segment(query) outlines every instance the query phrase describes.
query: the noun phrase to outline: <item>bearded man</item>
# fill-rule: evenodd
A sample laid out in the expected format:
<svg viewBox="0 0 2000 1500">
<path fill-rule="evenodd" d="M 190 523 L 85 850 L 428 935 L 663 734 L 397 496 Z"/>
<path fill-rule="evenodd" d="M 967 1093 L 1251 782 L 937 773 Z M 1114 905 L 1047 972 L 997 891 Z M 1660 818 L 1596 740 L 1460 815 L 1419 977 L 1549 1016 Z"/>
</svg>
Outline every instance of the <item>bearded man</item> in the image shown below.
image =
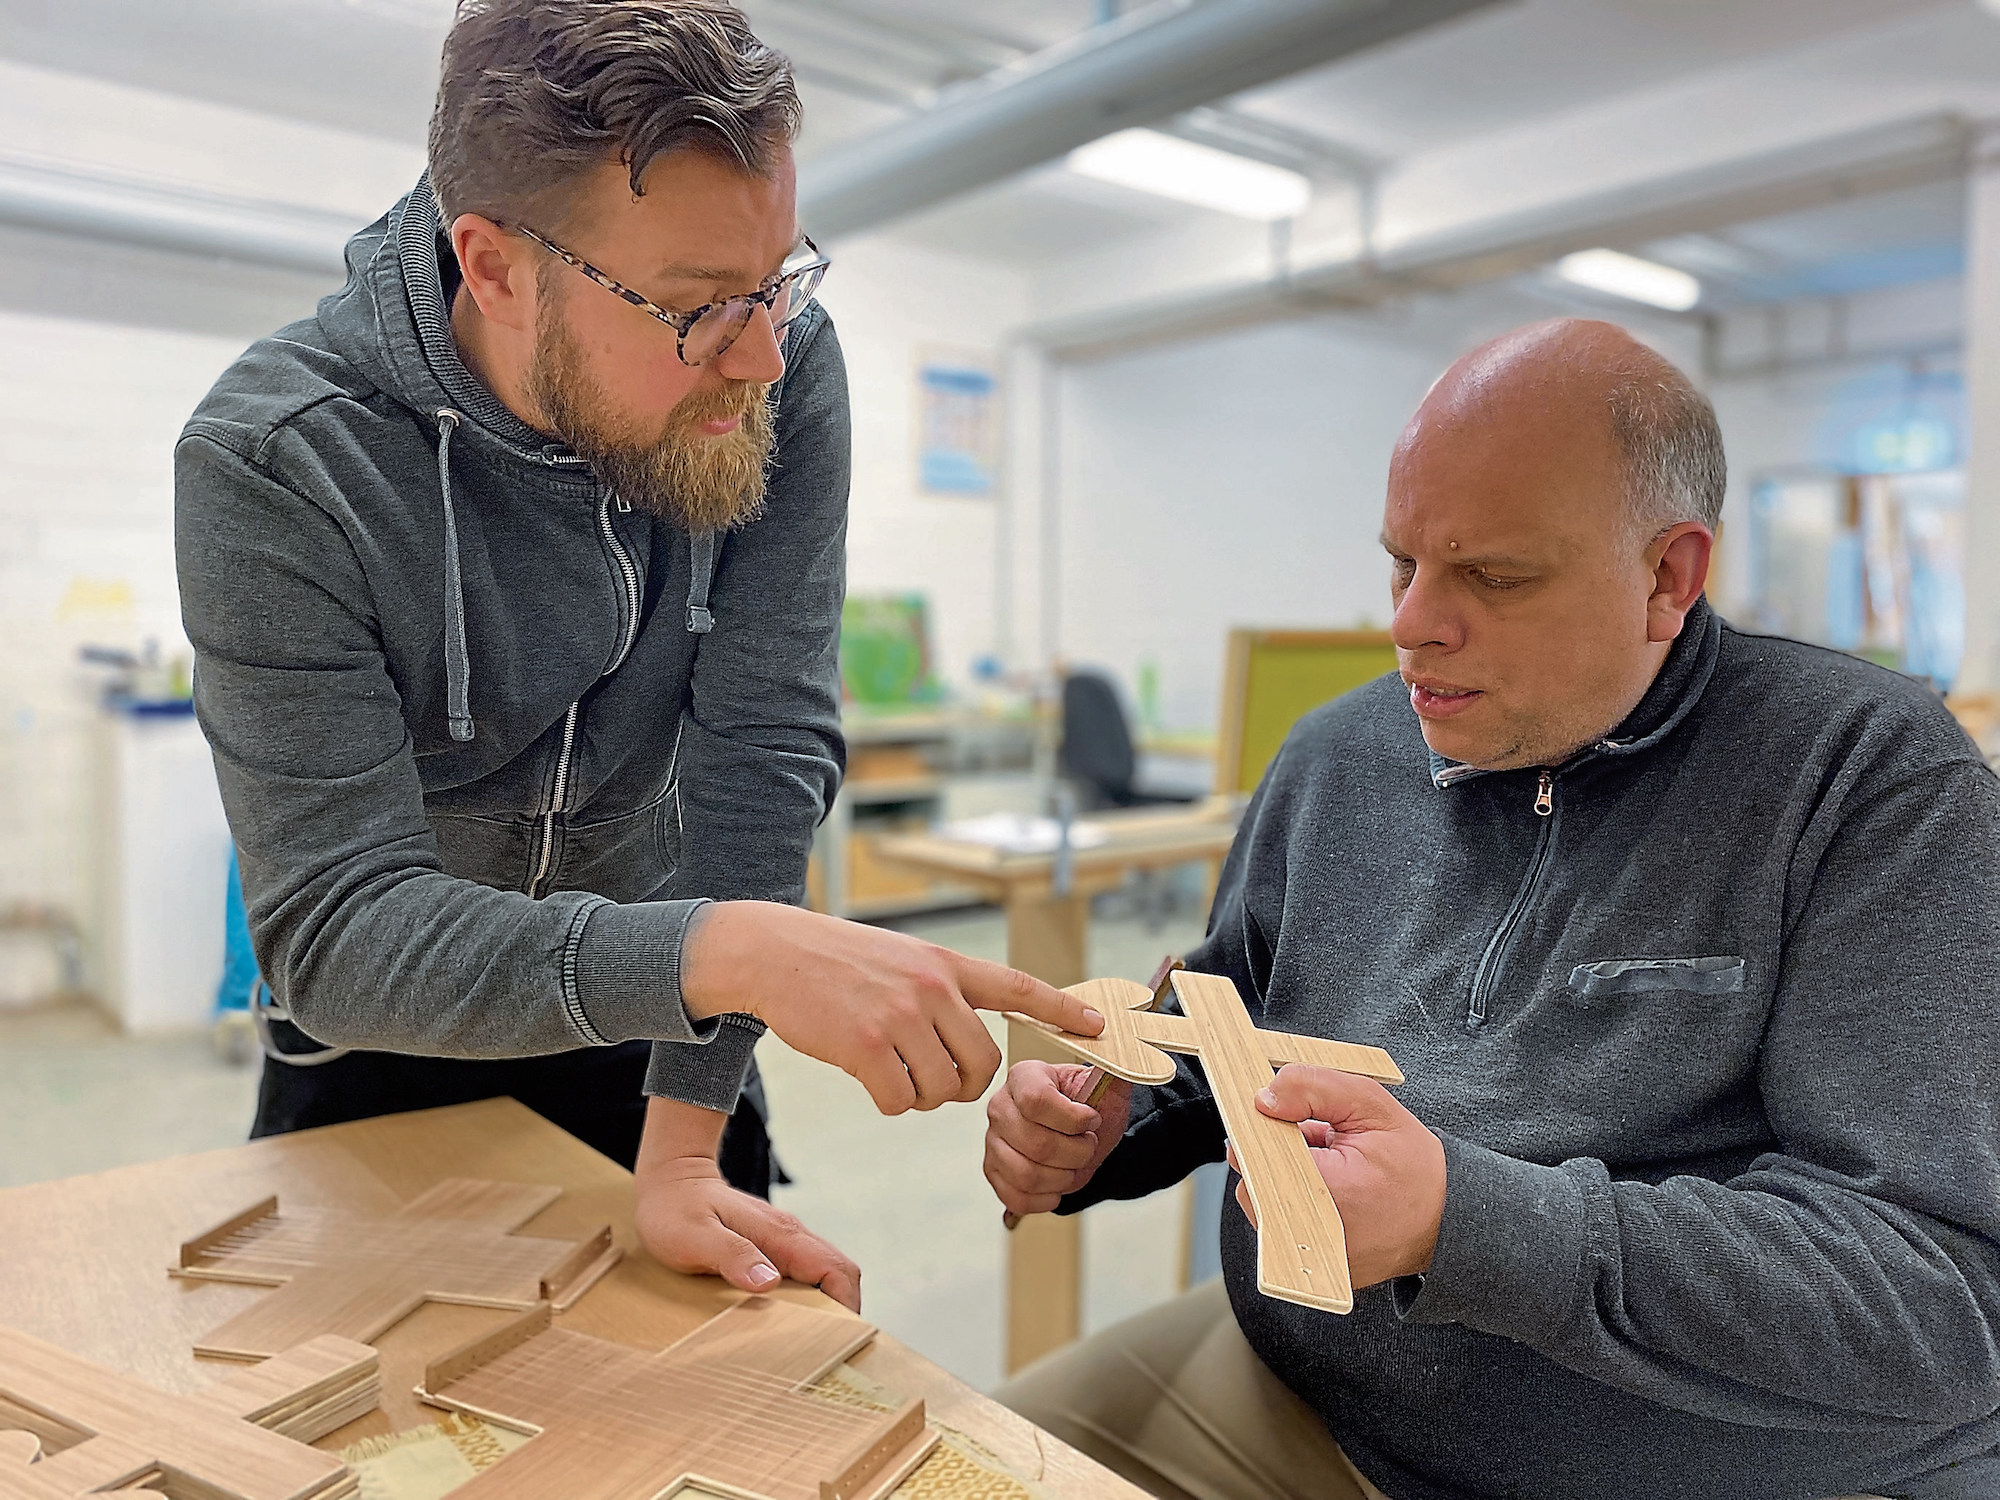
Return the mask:
<svg viewBox="0 0 2000 1500">
<path fill-rule="evenodd" d="M 251 347 L 203 400 L 177 446 L 177 545 L 185 622 L 197 654 L 196 707 L 214 754 L 270 1005 L 255 1135 L 510 1094 L 638 1172 L 640 1234 L 663 1261 L 763 1291 L 787 1274 L 858 1306 L 855 1266 L 762 1200 L 771 1170 L 750 1051 L 763 1026 L 858 1077 L 886 1113 L 979 1097 L 1000 1057 L 972 1006 L 1024 1009 L 1095 1032 L 1081 1004 L 1015 972 L 799 910 L 809 843 L 844 766 L 836 663 L 849 467 L 845 371 L 833 327 L 812 296 L 828 262 L 797 228 L 791 150 L 800 110 L 789 67 L 721 0 L 471 0 L 447 39 L 425 181 L 347 246 L 348 282 L 310 317 Z"/>
</svg>

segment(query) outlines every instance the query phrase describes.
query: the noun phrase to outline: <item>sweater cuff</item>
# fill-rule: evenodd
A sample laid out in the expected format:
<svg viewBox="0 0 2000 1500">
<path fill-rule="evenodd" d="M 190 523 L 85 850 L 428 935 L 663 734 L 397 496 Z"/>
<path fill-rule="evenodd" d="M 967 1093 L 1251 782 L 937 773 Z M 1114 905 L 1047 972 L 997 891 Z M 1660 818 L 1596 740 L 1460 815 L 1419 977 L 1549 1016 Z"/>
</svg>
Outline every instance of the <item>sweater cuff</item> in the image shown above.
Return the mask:
<svg viewBox="0 0 2000 1500">
<path fill-rule="evenodd" d="M 698 1029 L 685 1012 L 681 989 L 682 950 L 687 929 L 702 900 L 623 904 L 605 903 L 591 909 L 577 941 L 569 997 L 572 1016 L 585 1039 L 598 1046 L 637 1039 L 684 1042 L 707 1040 L 714 1033 L 714 1022 Z"/>
<path fill-rule="evenodd" d="M 1570 1316 L 1582 1275 L 1585 1244 L 1583 1186 L 1562 1169 L 1529 1163 L 1441 1134 L 1448 1172 L 1445 1204 L 1431 1268 L 1420 1276 L 1400 1278 L 1391 1284 L 1394 1303 L 1402 1319 L 1419 1324 L 1457 1323 L 1537 1347 L 1546 1346 L 1556 1328 Z"/>
<path fill-rule="evenodd" d="M 764 1029 L 753 1017 L 729 1013 L 716 1019 L 710 1037 L 698 1042 L 659 1041 L 653 1047 L 643 1091 L 647 1096 L 658 1096 L 727 1113 L 734 1110 L 753 1059 L 753 1050 Z"/>
</svg>

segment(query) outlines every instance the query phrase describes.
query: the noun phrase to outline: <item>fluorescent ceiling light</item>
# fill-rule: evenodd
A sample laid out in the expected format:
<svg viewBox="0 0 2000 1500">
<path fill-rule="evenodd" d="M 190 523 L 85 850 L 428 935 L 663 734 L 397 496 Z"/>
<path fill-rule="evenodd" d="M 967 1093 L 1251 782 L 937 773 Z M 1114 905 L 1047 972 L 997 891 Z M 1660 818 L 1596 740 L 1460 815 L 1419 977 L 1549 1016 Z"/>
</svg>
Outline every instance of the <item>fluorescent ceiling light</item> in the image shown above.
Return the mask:
<svg viewBox="0 0 2000 1500">
<path fill-rule="evenodd" d="M 1072 151 L 1066 160 L 1069 169 L 1081 175 L 1250 219 L 1268 221 L 1296 217 L 1311 198 L 1311 181 L 1299 172 L 1147 129 L 1135 128 L 1113 133 Z"/>
<path fill-rule="evenodd" d="M 1687 311 L 1700 300 L 1701 281 L 1685 271 L 1603 247 L 1568 254 L 1556 263 L 1556 272 L 1562 279 L 1596 291 L 1674 311 Z"/>
</svg>

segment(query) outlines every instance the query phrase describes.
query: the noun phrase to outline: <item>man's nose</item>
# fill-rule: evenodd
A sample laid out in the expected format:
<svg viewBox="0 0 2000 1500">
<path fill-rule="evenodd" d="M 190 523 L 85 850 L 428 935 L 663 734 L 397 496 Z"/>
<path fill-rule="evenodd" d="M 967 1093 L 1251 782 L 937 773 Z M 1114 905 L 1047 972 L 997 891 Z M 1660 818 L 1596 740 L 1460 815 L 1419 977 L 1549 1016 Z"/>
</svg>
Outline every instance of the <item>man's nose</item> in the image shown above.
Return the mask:
<svg viewBox="0 0 2000 1500">
<path fill-rule="evenodd" d="M 764 384 L 775 382 L 785 371 L 785 360 L 768 309 L 760 305 L 753 310 L 750 320 L 734 342 L 715 361 L 718 374 L 728 380 Z"/>
<path fill-rule="evenodd" d="M 1446 578 L 1436 569 L 1419 564 L 1395 606 L 1391 626 L 1392 643 L 1401 651 L 1414 651 L 1430 647 L 1452 650 L 1462 644 L 1463 631 L 1452 603 Z"/>
</svg>

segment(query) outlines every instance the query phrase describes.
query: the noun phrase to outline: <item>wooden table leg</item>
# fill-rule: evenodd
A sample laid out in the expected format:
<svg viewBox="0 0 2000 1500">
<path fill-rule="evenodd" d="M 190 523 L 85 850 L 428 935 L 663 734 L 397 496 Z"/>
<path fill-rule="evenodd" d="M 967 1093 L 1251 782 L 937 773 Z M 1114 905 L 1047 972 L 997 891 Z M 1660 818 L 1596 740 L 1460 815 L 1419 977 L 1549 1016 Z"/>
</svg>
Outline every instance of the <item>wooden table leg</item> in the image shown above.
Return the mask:
<svg viewBox="0 0 2000 1500">
<path fill-rule="evenodd" d="M 1025 1218 L 1007 1237 L 1005 1370 L 1010 1373 L 1079 1337 L 1081 1305 L 1081 1240 L 1079 1219 L 1039 1213 Z M 1022 894 L 1007 902 L 1008 964 L 1060 988 L 1088 978 L 1085 963 L 1089 902 L 1082 894 L 1063 897 Z M 1008 1063 L 1033 1058 L 1063 1062 L 1075 1060 L 1032 1028 L 1008 1024 Z"/>
</svg>

